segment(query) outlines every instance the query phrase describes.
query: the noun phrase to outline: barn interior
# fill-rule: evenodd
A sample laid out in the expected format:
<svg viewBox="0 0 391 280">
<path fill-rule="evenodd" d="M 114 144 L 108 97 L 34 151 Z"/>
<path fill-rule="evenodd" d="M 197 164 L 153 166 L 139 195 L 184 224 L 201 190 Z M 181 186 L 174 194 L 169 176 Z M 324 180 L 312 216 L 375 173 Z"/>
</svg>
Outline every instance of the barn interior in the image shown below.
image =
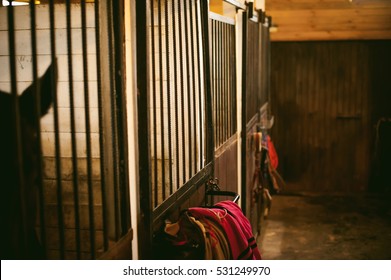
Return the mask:
<svg viewBox="0 0 391 280">
<path fill-rule="evenodd" d="M 215 202 L 222 198 L 213 196 L 216 191 L 239 205 L 251 226 L 263 259 L 280 260 L 368 260 L 391 259 L 391 0 L 138 0 L 134 1 L 84 0 L 2 1 L 0 7 L 0 65 L 0 95 L 16 97 L 32 84 L 35 93 L 39 92 L 39 79 L 50 64 L 56 62 L 58 74 L 50 110 L 45 116 L 34 116 L 40 148 L 36 158 L 38 195 L 37 208 L 32 210 L 21 203 L 30 178 L 19 169 L 17 174 L 28 182 L 17 184 L 19 209 L 14 209 L 17 216 L 17 252 L 10 258 L 77 259 L 154 259 L 155 240 L 167 221 L 175 221 L 187 208 L 210 206 L 208 198 Z M 43 253 L 37 257 L 30 252 L 27 216 L 36 211 L 34 228 Z M 21 146 L 14 148 L 22 167 L 26 156 L 20 148 L 28 142 L 17 134 L 25 128 L 15 122 L 17 141 Z"/>
<path fill-rule="evenodd" d="M 391 85 L 389 81 L 391 57 L 391 6 L 389 1 L 341 0 L 314 1 L 310 0 L 266 0 L 266 10 L 272 15 L 274 28 L 271 32 L 271 82 L 273 114 L 277 117 L 271 133 L 278 151 L 280 162 L 279 169 L 287 183 L 286 188 L 274 198 L 272 208 L 261 243 L 266 258 L 275 259 L 390 259 L 390 208 L 391 172 L 390 147 Z"/>
</svg>

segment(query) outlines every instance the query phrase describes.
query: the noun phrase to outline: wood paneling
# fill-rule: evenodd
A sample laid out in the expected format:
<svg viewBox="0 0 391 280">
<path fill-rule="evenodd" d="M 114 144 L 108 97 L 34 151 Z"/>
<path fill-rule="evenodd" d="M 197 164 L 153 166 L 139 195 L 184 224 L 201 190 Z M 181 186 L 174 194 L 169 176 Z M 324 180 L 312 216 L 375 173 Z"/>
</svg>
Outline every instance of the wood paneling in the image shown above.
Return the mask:
<svg viewBox="0 0 391 280">
<path fill-rule="evenodd" d="M 273 17 L 273 21 L 277 28 L 277 32 L 272 33 L 271 37 L 272 41 L 297 41 L 320 40 L 360 40 L 383 39 L 391 39 L 391 1 L 383 0 L 352 0 L 351 2 L 347 0 L 275 0 L 271 1 L 266 1 L 266 11 Z"/>
<path fill-rule="evenodd" d="M 216 151 L 215 164 L 215 172 L 214 177 L 219 179 L 219 183 L 220 189 L 226 191 L 238 192 L 238 169 L 239 169 L 237 161 L 237 146 L 238 144 L 236 135 L 230 138 L 230 140 L 225 143 L 227 144 L 223 146 L 218 150 Z"/>
<path fill-rule="evenodd" d="M 272 130 L 272 135 L 280 160 L 279 169 L 291 188 L 309 191 L 338 191 L 345 192 L 366 190 L 368 186 L 372 161 L 376 122 L 381 117 L 391 116 L 391 84 L 389 78 L 391 71 L 391 41 L 357 41 L 355 42 L 310 42 L 272 43 L 272 78 L 271 83 L 272 97 L 272 112 L 276 117 L 275 124 Z"/>
</svg>

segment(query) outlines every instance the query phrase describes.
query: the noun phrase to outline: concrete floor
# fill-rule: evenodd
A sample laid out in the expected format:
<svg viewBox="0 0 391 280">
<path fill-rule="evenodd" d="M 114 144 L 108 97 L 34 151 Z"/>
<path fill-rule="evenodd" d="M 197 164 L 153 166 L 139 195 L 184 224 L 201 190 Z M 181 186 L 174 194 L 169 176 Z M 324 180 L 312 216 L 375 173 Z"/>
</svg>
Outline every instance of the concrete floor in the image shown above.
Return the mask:
<svg viewBox="0 0 391 280">
<path fill-rule="evenodd" d="M 328 195 L 296 193 L 298 194 L 280 194 L 273 197 L 271 212 L 263 227 L 261 236 L 257 240 L 264 259 L 293 260 L 364 260 L 391 259 L 391 195 Z"/>
</svg>

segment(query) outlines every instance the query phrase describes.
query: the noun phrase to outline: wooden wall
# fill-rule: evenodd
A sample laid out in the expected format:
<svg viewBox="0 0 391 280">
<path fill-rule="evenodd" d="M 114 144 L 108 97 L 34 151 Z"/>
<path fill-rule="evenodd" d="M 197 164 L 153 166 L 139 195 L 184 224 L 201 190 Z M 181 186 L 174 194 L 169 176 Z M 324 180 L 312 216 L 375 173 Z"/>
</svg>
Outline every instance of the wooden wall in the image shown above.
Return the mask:
<svg viewBox="0 0 391 280">
<path fill-rule="evenodd" d="M 376 123 L 380 117 L 391 117 L 391 41 L 340 41 L 338 42 L 302 42 L 272 43 L 271 68 L 271 99 L 272 112 L 276 117 L 272 135 L 280 160 L 279 169 L 288 184 L 288 189 L 295 190 L 331 192 L 341 192 L 360 191 L 368 189 L 373 159 Z"/>
<path fill-rule="evenodd" d="M 272 41 L 299 41 L 322 40 L 368 40 L 391 39 L 391 1 L 387 0 L 268 0 L 266 3 L 266 12 L 273 17 L 273 25 L 277 28 L 271 37 Z"/>
<path fill-rule="evenodd" d="M 238 192 L 238 167 L 237 148 L 238 143 L 236 135 L 234 135 L 222 146 L 217 150 L 215 154 L 215 158 L 214 177 L 219 179 L 219 183 L 220 189 L 226 191 Z"/>
</svg>

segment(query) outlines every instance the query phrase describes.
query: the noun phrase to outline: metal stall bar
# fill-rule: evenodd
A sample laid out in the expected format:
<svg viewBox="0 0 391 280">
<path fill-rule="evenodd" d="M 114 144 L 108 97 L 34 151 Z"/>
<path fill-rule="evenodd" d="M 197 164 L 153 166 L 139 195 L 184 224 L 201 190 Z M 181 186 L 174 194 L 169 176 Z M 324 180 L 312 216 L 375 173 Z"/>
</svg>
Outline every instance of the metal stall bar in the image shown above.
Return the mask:
<svg viewBox="0 0 391 280">
<path fill-rule="evenodd" d="M 76 250 L 77 258 L 80 259 L 81 257 L 81 250 L 80 227 L 80 220 L 79 197 L 78 167 L 77 156 L 76 127 L 75 120 L 74 90 L 73 81 L 73 69 L 72 46 L 72 41 L 71 18 L 71 4 L 70 0 L 66 0 L 66 14 L 67 50 L 68 66 L 69 88 L 70 115 L 71 133 L 72 160 L 72 167 L 74 202 L 74 208 L 75 226 L 76 246 Z"/>
<path fill-rule="evenodd" d="M 222 137 L 223 141 L 227 140 L 228 139 L 227 132 L 228 128 L 227 121 L 227 114 L 226 114 L 228 110 L 227 103 L 227 97 L 229 93 L 226 84 L 227 78 L 228 80 L 227 71 L 227 55 L 228 51 L 226 43 L 227 37 L 227 31 L 226 33 L 227 25 L 222 23 L 221 22 L 222 28 L 222 46 L 223 52 L 221 53 L 222 57 L 222 82 L 221 80 L 223 90 L 222 99 L 222 122 L 223 126 Z"/>
<path fill-rule="evenodd" d="M 230 115 L 231 121 L 231 131 L 230 135 L 233 135 L 237 130 L 237 121 L 236 123 L 237 113 L 236 82 L 236 60 L 235 33 L 235 26 L 231 26 L 231 30 L 230 31 L 232 35 L 230 42 L 230 52 L 231 56 L 229 70 L 230 68 L 231 73 L 230 77 L 232 93 L 231 96 L 231 102 L 232 110 Z"/>
<path fill-rule="evenodd" d="M 151 61 L 152 65 L 151 69 L 152 75 L 152 81 L 156 80 L 156 69 L 155 65 L 156 61 L 155 54 L 156 56 L 155 45 L 155 27 L 154 29 L 155 24 L 154 9 L 155 11 L 154 4 L 155 0 L 150 0 L 150 9 L 151 31 Z M 154 199 L 153 204 L 155 208 L 158 204 L 158 193 L 157 189 L 158 183 L 158 171 L 157 142 L 154 138 L 153 144 L 153 148 L 152 152 L 154 156 L 153 162 L 153 166 L 154 190 Z M 156 87 L 156 83 L 152 82 L 152 105 L 154 109 L 152 110 L 153 116 L 153 121 L 151 124 L 153 127 L 153 136 L 157 135 L 157 113 L 156 109 L 157 105 L 156 95 L 157 95 Z"/>
<path fill-rule="evenodd" d="M 16 131 L 12 131 L 16 139 L 15 151 L 17 167 L 16 177 L 18 190 L 17 191 L 18 197 L 15 199 L 19 199 L 21 210 L 20 217 L 15 217 L 21 220 L 22 230 L 22 236 L 16 236 L 22 239 L 21 244 L 19 248 L 19 252 L 14 252 L 17 254 L 15 255 L 23 258 L 28 246 L 27 227 L 27 212 L 24 195 L 26 189 L 23 166 L 24 166 L 23 152 L 22 133 L 20 113 L 19 100 L 17 90 L 16 54 L 15 29 L 14 8 L 11 1 L 10 4 L 7 8 L 8 22 L 9 57 L 11 84 L 11 104 L 12 106 L 11 113 L 14 117 L 13 127 Z"/>
<path fill-rule="evenodd" d="M 247 193 L 246 166 L 247 168 L 246 159 L 247 132 L 246 126 L 247 122 L 246 94 L 247 74 L 246 68 L 247 64 L 247 24 L 248 20 L 247 19 L 248 15 L 246 10 L 243 14 L 243 23 L 242 32 L 243 36 L 242 43 L 242 66 L 243 64 L 242 72 L 242 99 L 241 97 L 242 103 L 242 116 L 241 121 L 242 119 L 241 126 L 242 135 L 241 148 L 241 157 L 242 161 L 241 166 L 241 186 L 242 206 L 242 210 L 245 216 L 248 214 L 246 209 L 247 203 Z"/>
<path fill-rule="evenodd" d="M 64 221 L 63 198 L 62 174 L 61 159 L 60 139 L 59 132 L 59 123 L 58 100 L 58 93 L 56 87 L 54 87 L 53 98 L 54 125 L 55 135 L 55 154 L 56 168 L 57 190 L 57 216 L 59 228 L 59 236 L 60 258 L 65 260 L 65 225 Z M 49 5 L 50 28 L 51 48 L 51 55 L 52 61 L 56 61 L 56 57 L 55 24 L 55 11 L 54 0 L 50 0 Z M 55 84 L 54 78 L 52 83 Z"/>
<path fill-rule="evenodd" d="M 122 93 L 116 91 L 115 58 L 111 54 L 115 54 L 114 39 L 115 33 L 113 25 L 113 4 L 111 1 L 107 1 L 106 11 L 108 28 L 108 46 L 109 54 L 108 58 L 109 66 L 109 70 L 108 68 L 110 79 L 109 78 L 110 88 L 110 99 L 111 109 L 109 115 L 111 126 L 112 131 L 111 135 L 113 146 L 111 150 L 112 165 L 113 186 L 108 188 L 112 190 L 114 209 L 113 213 L 114 215 L 114 236 L 117 241 L 121 236 L 120 232 L 121 232 L 119 200 L 119 183 L 118 150 L 118 124 L 116 112 L 117 110 L 116 96 Z"/>
<path fill-rule="evenodd" d="M 187 125 L 188 145 L 187 144 L 188 162 L 189 178 L 193 176 L 192 169 L 193 162 L 192 161 L 192 153 L 193 145 L 192 146 L 193 139 L 191 129 L 192 125 L 191 91 L 191 87 L 190 68 L 190 64 L 189 49 L 190 51 L 189 42 L 188 20 L 187 3 L 189 1 L 183 1 L 184 5 L 183 7 L 184 9 L 183 14 L 184 12 L 184 17 L 185 39 L 185 47 L 186 55 L 185 53 L 186 61 L 186 70 L 187 92 L 187 115 L 188 121 Z"/>
<path fill-rule="evenodd" d="M 190 17 L 189 15 L 190 23 L 190 40 L 191 48 L 192 76 L 192 82 L 193 102 L 192 106 L 193 116 L 193 123 L 190 127 L 194 128 L 193 129 L 193 134 L 192 139 L 194 139 L 194 169 L 193 174 L 197 174 L 197 148 L 196 150 L 197 143 L 196 138 L 197 140 L 197 115 L 196 108 L 197 110 L 196 101 L 196 83 L 195 62 L 195 58 L 194 37 L 194 28 L 193 7 L 193 3 L 195 3 L 195 1 L 190 1 L 189 8 Z"/>
<path fill-rule="evenodd" d="M 216 35 L 217 39 L 217 43 L 216 41 L 217 47 L 216 51 L 217 57 L 217 71 L 216 80 L 218 87 L 217 86 L 216 97 L 216 105 L 217 117 L 216 128 L 218 131 L 218 137 L 216 144 L 221 146 L 222 142 L 223 127 L 222 120 L 222 52 L 223 54 L 222 47 L 222 37 L 221 39 L 222 26 L 221 22 L 217 21 L 216 20 L 217 33 Z"/>
<path fill-rule="evenodd" d="M 182 176 L 181 186 L 182 185 L 186 182 L 186 145 L 185 138 L 186 140 L 185 133 L 185 114 L 184 97 L 182 94 L 181 99 L 180 111 L 181 113 L 181 128 L 182 150 Z M 179 31 L 179 45 L 180 43 L 179 53 L 181 85 L 181 89 L 180 93 L 184 93 L 185 91 L 184 83 L 183 54 L 183 36 L 181 28 Z M 178 5 L 178 19 L 179 23 L 178 26 L 182 26 L 183 22 L 182 19 L 182 15 L 181 2 L 183 1 L 177 1 Z"/>
<path fill-rule="evenodd" d="M 165 140 L 164 133 L 165 129 L 164 122 L 165 117 L 164 110 L 164 94 L 163 81 L 164 77 L 163 66 L 163 45 L 162 41 L 163 37 L 162 32 L 162 21 L 161 0 L 158 0 L 158 35 L 159 57 L 159 78 L 160 100 L 160 136 L 161 162 L 161 177 L 162 185 L 161 183 L 162 198 L 163 202 L 166 198 L 166 190 L 165 185 L 166 181 L 165 162 Z M 158 108 L 153 108 L 156 110 Z M 154 40 L 154 38 L 151 39 Z"/>
<path fill-rule="evenodd" d="M 231 94 L 230 89 L 228 85 L 229 78 L 229 49 L 228 45 L 229 37 L 229 31 L 228 33 L 229 25 L 227 24 L 223 24 L 223 42 L 224 48 L 223 46 L 224 52 L 223 51 L 224 63 L 224 68 L 223 66 L 224 72 L 223 71 L 224 77 L 223 81 L 224 87 L 224 91 L 225 93 L 223 97 L 224 98 L 223 103 L 224 101 L 224 133 L 223 138 L 225 141 L 229 139 L 230 135 L 229 133 L 230 129 L 229 122 L 228 116 L 229 118 L 229 113 L 228 113 L 231 109 L 229 106 L 229 102 L 228 102 L 230 94 Z"/>
<path fill-rule="evenodd" d="M 225 115 L 227 128 L 226 131 L 226 139 L 228 139 L 232 134 L 231 135 L 232 126 L 230 120 L 230 113 L 228 113 L 232 111 L 231 105 L 232 106 L 230 100 L 233 93 L 231 88 L 230 85 L 231 76 L 230 75 L 231 71 L 230 66 L 230 57 L 231 53 L 230 42 L 230 32 L 231 26 L 227 25 L 226 28 L 225 32 L 226 36 L 225 35 L 226 41 L 225 40 L 226 48 L 226 68 L 225 66 L 226 72 L 226 78 L 225 83 L 227 90 L 227 94 L 225 102 L 227 110 L 226 114 Z"/>
<path fill-rule="evenodd" d="M 213 61 L 211 66 L 213 69 L 212 83 L 214 83 L 212 94 L 212 99 L 214 111 L 214 116 L 215 132 L 214 130 L 215 138 L 215 145 L 220 145 L 220 136 L 219 109 L 218 107 L 220 103 L 219 100 L 218 96 L 219 88 L 218 78 L 219 74 L 219 50 L 218 41 L 219 35 L 218 37 L 219 31 L 217 21 L 212 20 L 212 25 L 213 35 L 212 37 L 213 53 L 212 57 Z"/>
<path fill-rule="evenodd" d="M 216 34 L 217 34 L 215 22 L 216 21 L 212 20 L 211 25 L 211 54 L 212 52 L 211 60 L 211 73 L 212 77 L 211 81 L 212 85 L 212 100 L 213 104 L 217 104 L 217 97 L 215 93 L 216 91 L 217 93 L 217 82 L 215 76 L 216 78 L 217 69 L 216 65 L 217 65 L 216 61 L 217 53 L 216 54 L 217 48 L 215 42 L 217 41 L 216 38 Z M 217 121 L 217 111 L 215 107 L 217 105 L 213 105 L 213 120 L 215 124 L 214 138 L 215 142 L 216 144 L 218 139 Z"/>
<path fill-rule="evenodd" d="M 196 51 L 197 60 L 198 72 L 198 88 L 199 108 L 198 106 L 199 114 L 199 138 L 201 139 L 200 144 L 200 150 L 199 148 L 200 153 L 199 157 L 200 163 L 199 167 L 200 171 L 203 168 L 204 164 L 204 160 L 203 156 L 205 152 L 204 149 L 205 144 L 203 140 L 204 139 L 203 130 L 203 100 L 202 96 L 201 67 L 202 69 L 201 55 L 199 50 L 200 42 L 199 35 L 200 29 L 198 20 L 199 16 L 199 10 L 200 4 L 196 5 L 199 0 L 195 0 L 195 7 L 196 29 L 196 42 L 197 46 Z"/>
<path fill-rule="evenodd" d="M 229 25 L 225 25 L 225 77 L 225 86 L 227 94 L 226 93 L 225 100 L 225 122 L 226 126 L 225 133 L 225 139 L 229 139 L 230 135 L 231 137 L 230 130 L 229 113 L 231 109 L 229 101 L 230 97 L 232 94 L 231 88 L 229 86 L 230 74 L 229 76 L 230 71 L 229 67 L 230 57 L 230 49 L 229 47 L 230 35 L 229 31 L 230 27 Z"/>
<path fill-rule="evenodd" d="M 172 134 L 171 105 L 170 74 L 170 59 L 169 61 L 170 56 L 169 26 L 169 10 L 168 0 L 165 0 L 165 30 L 166 52 L 166 60 L 167 82 L 167 103 L 168 125 L 168 150 L 169 156 L 168 154 L 169 170 L 169 195 L 173 194 L 173 168 L 171 167 L 172 157 Z"/>
<path fill-rule="evenodd" d="M 138 98 L 137 102 L 138 112 L 138 133 L 139 167 L 139 174 L 140 186 L 139 190 L 140 202 L 140 212 L 139 217 L 140 221 L 139 234 L 139 255 L 140 259 L 146 259 L 150 256 L 152 240 L 152 183 L 150 176 L 150 154 L 149 150 L 150 139 L 148 102 L 148 69 L 147 65 L 150 58 L 147 50 L 148 46 L 147 42 L 148 26 L 147 16 L 153 14 L 147 12 L 147 3 L 143 0 L 136 0 L 136 23 L 137 27 L 136 31 L 137 59 L 142 62 L 137 63 L 137 80 Z M 151 59 L 154 59 L 153 54 Z"/>
<path fill-rule="evenodd" d="M 89 207 L 89 220 L 90 248 L 91 258 L 95 259 L 95 228 L 94 197 L 94 193 L 92 181 L 92 151 L 91 138 L 90 103 L 90 98 L 88 82 L 88 73 L 87 42 L 87 35 L 86 12 L 86 0 L 81 0 L 81 10 L 82 32 L 82 43 L 83 65 L 84 91 L 85 117 L 86 139 L 87 172 L 88 201 Z"/>
<path fill-rule="evenodd" d="M 271 116 L 272 99 L 271 94 L 271 46 L 270 33 L 270 29 L 272 25 L 272 18 L 271 16 L 267 16 L 267 24 L 265 28 L 265 42 L 266 42 L 264 47 L 265 49 L 265 53 L 264 55 L 266 59 L 266 66 L 265 68 L 267 73 L 266 76 L 266 85 L 267 97 L 269 104 L 268 109 L 269 107 L 269 116 Z"/>
<path fill-rule="evenodd" d="M 209 37 L 209 12 L 208 1 L 202 0 L 200 2 L 200 11 L 202 30 L 202 42 L 204 70 L 204 75 L 205 103 L 206 113 L 205 117 L 206 129 L 206 162 L 213 165 L 214 155 L 214 146 L 215 148 L 213 130 L 214 129 L 212 111 L 212 97 L 211 88 L 210 65 L 210 60 Z"/>
<path fill-rule="evenodd" d="M 215 22 L 216 28 L 216 51 L 215 49 L 216 55 L 216 74 L 215 78 L 216 82 L 216 93 L 215 91 L 216 99 L 215 109 L 216 111 L 216 118 L 215 129 L 217 134 L 217 138 L 215 144 L 220 146 L 221 142 L 221 128 L 222 130 L 221 123 L 221 85 L 220 81 L 221 73 L 221 52 L 218 50 L 221 50 L 220 41 L 220 37 L 219 35 L 221 31 L 220 29 L 220 25 L 218 21 Z"/>
<path fill-rule="evenodd" d="M 30 29 L 31 39 L 32 61 L 33 86 L 35 105 L 35 114 L 34 112 L 35 120 L 37 143 L 36 149 L 40 152 L 41 134 L 41 126 L 40 122 L 41 114 L 41 97 L 39 93 L 38 82 L 38 73 L 37 50 L 36 21 L 36 6 L 35 1 L 30 1 Z M 45 200 L 43 186 L 43 167 L 42 154 L 37 152 L 37 168 L 38 170 L 37 175 L 37 179 L 39 188 L 38 192 L 39 198 L 39 207 L 40 235 L 40 239 L 42 243 L 43 252 L 42 258 L 46 259 L 47 254 L 46 251 L 47 246 L 46 231 L 45 210 L 44 212 L 45 204 Z"/>
<path fill-rule="evenodd" d="M 95 0 L 95 22 L 96 62 L 97 84 L 98 106 L 98 115 L 99 137 L 99 144 L 100 166 L 101 191 L 102 209 L 103 236 L 103 250 L 107 251 L 109 247 L 108 220 L 108 208 L 106 200 L 107 194 L 106 187 L 106 178 L 105 167 L 106 153 L 104 149 L 104 140 L 103 133 L 104 129 L 103 110 L 103 105 L 104 101 L 102 91 L 102 82 L 100 74 L 101 72 L 101 47 L 100 34 L 101 30 L 100 23 L 100 0 Z"/>
<path fill-rule="evenodd" d="M 110 93 L 107 100 L 110 104 L 110 111 L 107 112 L 107 116 L 110 126 L 106 132 L 111 134 L 111 139 L 106 138 L 106 140 L 111 141 L 109 149 L 111 150 L 110 156 L 112 162 L 112 166 L 109 171 L 112 175 L 112 186 L 107 186 L 110 193 L 107 198 L 112 201 L 113 205 L 112 214 L 113 224 L 110 228 L 114 227 L 113 238 L 117 241 L 127 233 L 129 229 L 129 206 L 127 168 L 127 164 L 126 157 L 127 153 L 126 144 L 126 129 L 125 120 L 126 112 L 124 108 L 123 97 L 123 49 L 123 11 L 122 2 L 114 1 L 106 1 L 106 9 L 108 36 L 108 69 Z"/>
<path fill-rule="evenodd" d="M 179 92 L 178 94 L 179 89 L 178 82 L 179 82 L 178 77 L 178 69 L 177 65 L 178 61 L 177 56 L 178 56 L 177 47 L 177 29 L 176 18 L 177 9 L 174 1 L 172 1 L 172 13 L 173 45 L 173 61 L 174 71 L 174 92 L 175 104 L 174 109 L 175 113 L 175 145 L 177 149 L 176 154 L 176 159 L 175 163 L 176 169 L 176 188 L 180 187 L 180 170 L 179 165 L 180 161 L 179 146 L 179 108 L 178 110 L 179 104 Z"/>
<path fill-rule="evenodd" d="M 128 171 L 127 126 L 127 114 L 124 89 L 124 84 L 125 82 L 123 73 L 125 72 L 124 59 L 124 41 L 125 35 L 123 5 L 123 1 L 113 1 L 111 17 L 109 19 L 111 23 L 114 36 L 113 47 L 112 52 L 114 55 L 115 62 L 113 70 L 115 85 L 115 91 L 116 95 L 111 95 L 114 101 L 115 109 L 111 112 L 115 117 L 116 128 L 115 132 L 116 138 L 115 146 L 116 152 L 115 162 L 117 167 L 115 175 L 118 182 L 117 199 L 117 209 L 120 232 L 120 238 L 127 236 L 128 240 L 131 240 L 130 236 L 132 236 L 130 218 L 130 200 Z"/>
<path fill-rule="evenodd" d="M 101 62 L 101 72 L 97 74 L 102 81 L 101 96 L 103 103 L 99 101 L 103 115 L 102 119 L 104 122 L 100 136 L 104 138 L 103 143 L 107 152 L 105 155 L 104 169 L 100 172 L 106 172 L 105 196 L 101 198 L 106 201 L 106 213 L 102 214 L 106 216 L 108 237 L 112 242 L 108 250 L 101 255 L 100 258 L 107 258 L 130 257 L 129 243 L 131 239 L 130 220 L 127 159 L 126 139 L 127 137 L 126 128 L 126 110 L 123 100 L 124 96 L 123 87 L 124 80 L 123 55 L 123 47 L 124 31 L 122 7 L 121 2 L 104 1 L 99 3 L 99 14 L 102 15 L 99 35 L 102 41 L 100 45 L 100 49 L 101 56 L 96 58 Z"/>
</svg>

